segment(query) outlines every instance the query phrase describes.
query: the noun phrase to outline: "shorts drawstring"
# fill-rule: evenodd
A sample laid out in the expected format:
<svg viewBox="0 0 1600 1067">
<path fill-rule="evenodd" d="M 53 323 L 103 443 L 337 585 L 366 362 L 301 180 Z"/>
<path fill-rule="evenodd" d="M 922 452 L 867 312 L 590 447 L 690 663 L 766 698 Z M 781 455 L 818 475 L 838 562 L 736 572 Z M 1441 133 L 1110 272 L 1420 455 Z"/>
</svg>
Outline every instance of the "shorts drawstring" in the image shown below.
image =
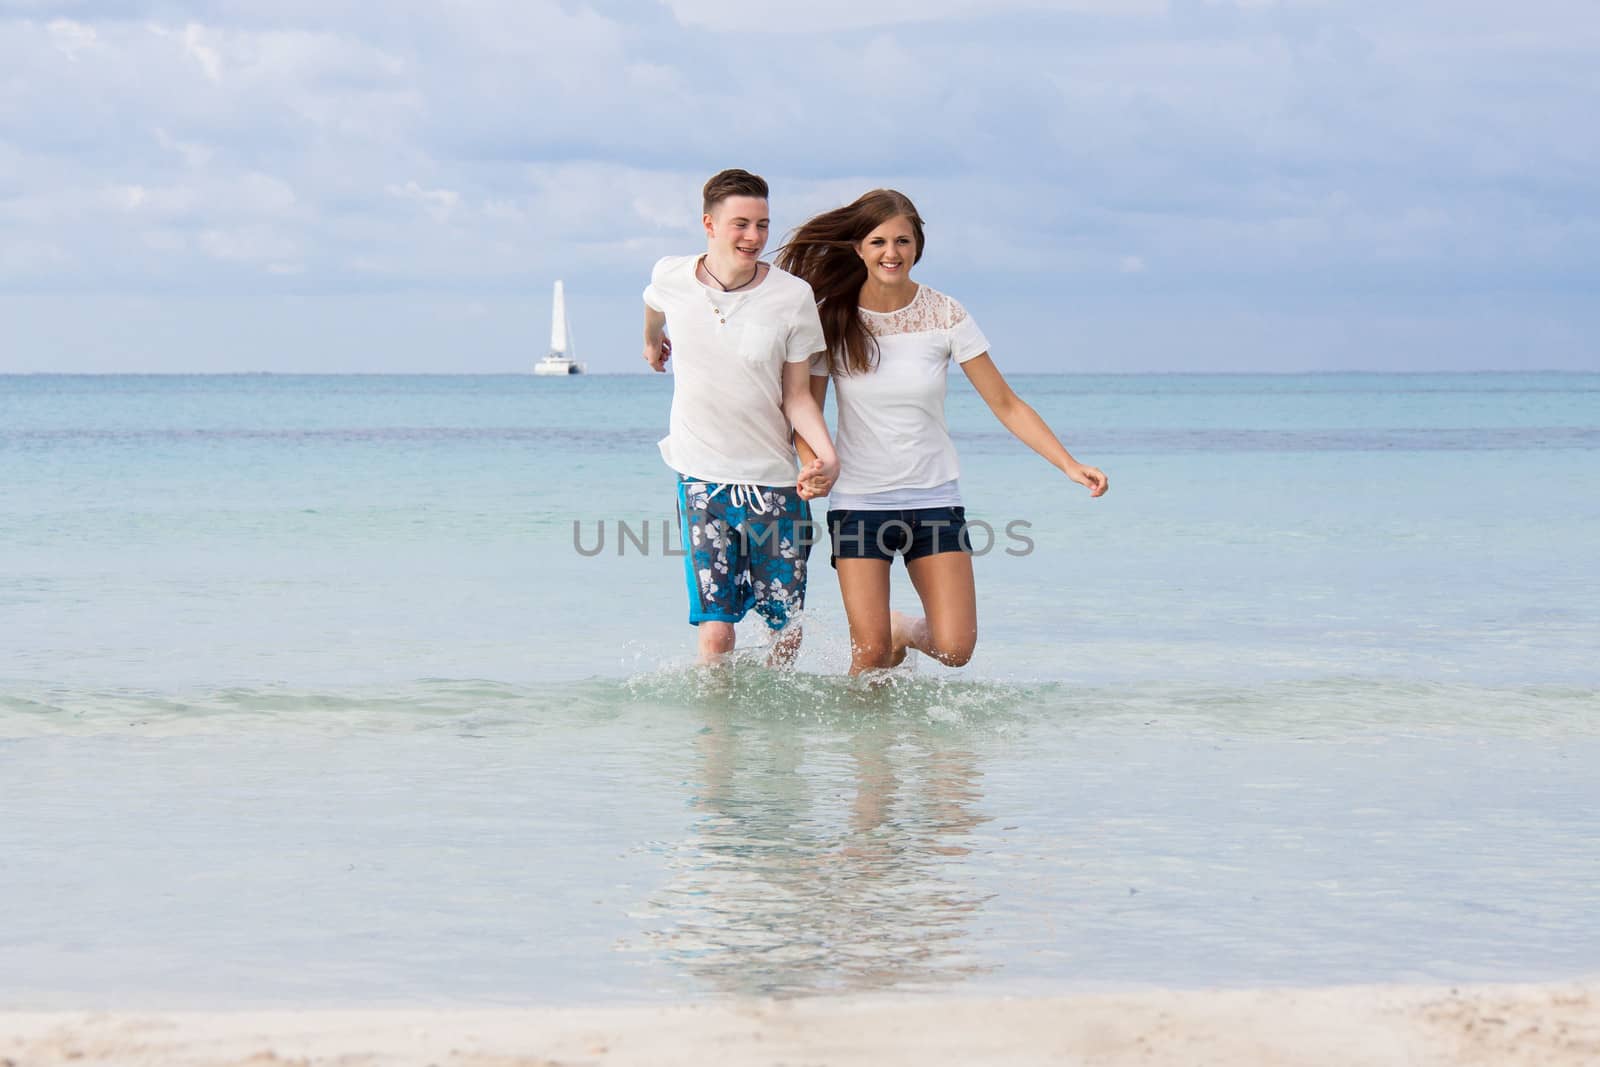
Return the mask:
<svg viewBox="0 0 1600 1067">
<path fill-rule="evenodd" d="M 756 515 L 777 514 L 780 509 L 778 502 L 769 500 L 766 494 L 756 485 L 745 483 L 722 483 L 707 498 L 708 502 L 724 489 L 729 489 L 729 501 L 733 506 L 750 508 Z"/>
</svg>

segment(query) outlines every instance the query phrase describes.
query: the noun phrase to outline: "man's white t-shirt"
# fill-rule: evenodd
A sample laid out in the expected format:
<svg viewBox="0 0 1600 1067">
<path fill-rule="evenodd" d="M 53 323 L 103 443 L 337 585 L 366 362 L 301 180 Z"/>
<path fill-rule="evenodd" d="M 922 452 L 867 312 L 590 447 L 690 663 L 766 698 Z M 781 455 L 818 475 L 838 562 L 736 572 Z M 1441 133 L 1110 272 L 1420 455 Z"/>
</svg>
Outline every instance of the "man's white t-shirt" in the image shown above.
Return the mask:
<svg viewBox="0 0 1600 1067">
<path fill-rule="evenodd" d="M 708 481 L 775 486 L 794 483 L 798 468 L 788 422 L 782 410 L 782 365 L 807 361 L 827 347 L 812 291 L 806 282 L 773 266 L 754 288 L 727 294 L 704 284 L 695 277 L 699 255 L 663 258 L 656 264 L 643 295 L 646 305 L 665 314 L 672 347 L 669 365 L 675 376 L 669 435 L 658 443 L 665 463 L 681 474 Z"/>
<path fill-rule="evenodd" d="M 959 506 L 958 460 L 945 417 L 946 376 L 952 360 L 961 364 L 988 351 L 988 341 L 959 302 L 923 284 L 907 306 L 883 314 L 861 309 L 863 323 L 878 345 L 878 364 L 868 373 L 854 374 L 841 370 L 833 375 L 838 411 L 835 445 L 842 470 L 829 496 L 831 508 Z M 812 375 L 827 375 L 827 367 L 820 358 L 812 362 Z"/>
</svg>

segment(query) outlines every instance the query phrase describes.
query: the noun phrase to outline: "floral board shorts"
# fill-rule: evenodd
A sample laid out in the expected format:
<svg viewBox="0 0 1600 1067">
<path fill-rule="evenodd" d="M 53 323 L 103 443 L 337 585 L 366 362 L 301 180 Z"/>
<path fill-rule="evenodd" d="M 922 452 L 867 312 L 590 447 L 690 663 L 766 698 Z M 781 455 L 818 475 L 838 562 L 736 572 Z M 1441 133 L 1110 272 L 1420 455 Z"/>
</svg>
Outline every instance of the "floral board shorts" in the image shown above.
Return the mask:
<svg viewBox="0 0 1600 1067">
<path fill-rule="evenodd" d="M 713 482 L 681 476 L 678 485 L 678 518 L 683 541 L 691 625 L 707 621 L 738 622 L 753 608 L 773 631 L 783 629 L 804 606 L 809 551 L 818 537 L 809 502 L 801 498 L 793 485 L 776 487 Z"/>
</svg>

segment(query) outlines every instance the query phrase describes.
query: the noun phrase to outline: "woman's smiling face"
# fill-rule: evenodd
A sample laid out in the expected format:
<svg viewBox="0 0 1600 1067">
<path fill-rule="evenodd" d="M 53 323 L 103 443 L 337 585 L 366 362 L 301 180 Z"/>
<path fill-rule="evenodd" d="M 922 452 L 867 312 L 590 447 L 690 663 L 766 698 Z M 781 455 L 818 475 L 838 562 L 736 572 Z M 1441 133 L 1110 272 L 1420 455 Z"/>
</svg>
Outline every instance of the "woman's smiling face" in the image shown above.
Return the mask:
<svg viewBox="0 0 1600 1067">
<path fill-rule="evenodd" d="M 882 285 L 895 286 L 908 281 L 910 269 L 919 254 L 912 222 L 904 216 L 895 216 L 881 224 L 869 233 L 857 245 L 857 251 L 867 268 L 869 278 Z"/>
</svg>

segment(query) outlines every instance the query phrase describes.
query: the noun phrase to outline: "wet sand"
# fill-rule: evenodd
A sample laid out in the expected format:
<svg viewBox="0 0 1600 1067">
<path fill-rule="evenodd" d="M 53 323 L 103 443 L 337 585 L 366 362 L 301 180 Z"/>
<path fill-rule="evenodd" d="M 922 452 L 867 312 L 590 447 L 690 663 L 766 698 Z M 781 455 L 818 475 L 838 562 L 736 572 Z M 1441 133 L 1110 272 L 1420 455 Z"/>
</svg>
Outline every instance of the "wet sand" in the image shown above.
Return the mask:
<svg viewBox="0 0 1600 1067">
<path fill-rule="evenodd" d="M 1445 988 L 1398 986 L 1303 990 L 1159 991 L 1032 998 L 870 997 L 734 1001 L 661 1007 L 190 1012 L 0 1012 L 0 1067 L 250 1065 L 453 1067 L 786 1065 L 790 1067 L 880 1067 L 893 1064 L 1081 1064 L 1101 1067 L 1224 1064 L 1360 1067 L 1367 1065 L 1562 1067 L 1600 1063 L 1600 981 L 1568 984 Z"/>
</svg>

